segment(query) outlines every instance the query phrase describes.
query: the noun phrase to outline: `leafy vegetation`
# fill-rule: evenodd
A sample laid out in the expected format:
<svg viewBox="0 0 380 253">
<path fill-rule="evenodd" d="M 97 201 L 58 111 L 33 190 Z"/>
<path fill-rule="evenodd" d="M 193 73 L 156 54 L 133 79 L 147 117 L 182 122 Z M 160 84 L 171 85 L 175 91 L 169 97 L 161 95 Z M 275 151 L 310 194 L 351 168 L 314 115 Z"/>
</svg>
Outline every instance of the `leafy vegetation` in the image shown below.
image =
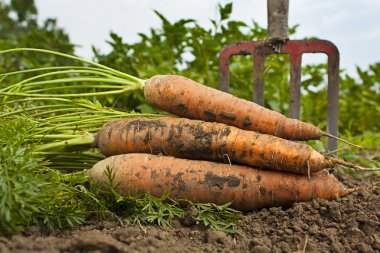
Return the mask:
<svg viewBox="0 0 380 253">
<path fill-rule="evenodd" d="M 20 47 L 34 47 L 55 50 L 64 53 L 74 54 L 74 44 L 71 43 L 67 34 L 64 30 L 58 27 L 55 19 L 47 19 L 40 26 L 37 21 L 38 12 L 33 1 L 10 0 L 8 5 L 5 1 L 0 1 L 0 49 L 6 49 Z M 52 55 L 43 57 L 39 57 L 35 54 L 26 54 L 22 53 L 11 57 L 0 57 L 0 73 L 5 73 L 13 71 L 45 66 L 48 67 L 54 66 L 67 65 L 67 60 L 63 58 Z M 18 76 L 17 79 L 9 80 L 11 82 L 25 77 L 23 76 Z M 4 84 L 3 82 L 0 86 L 1 88 Z"/>
<path fill-rule="evenodd" d="M 74 175 L 69 177 L 47 167 L 48 163 L 43 161 L 43 157 L 33 153 L 35 147 L 31 144 L 25 144 L 24 139 L 28 137 L 29 133 L 35 126 L 30 120 L 22 118 L 15 119 L 1 119 L 0 138 L 1 142 L 0 151 L 0 190 L 1 194 L 0 225 L 0 231 L 17 230 L 21 229 L 25 226 L 33 224 L 40 224 L 44 223 L 50 227 L 60 227 L 77 225 L 83 222 L 84 218 L 83 212 L 84 208 L 76 193 L 75 185 L 84 182 L 83 178 Z"/>
<path fill-rule="evenodd" d="M 226 232 L 236 232 L 236 222 L 242 216 L 227 205 L 222 206 L 194 203 L 177 203 L 164 194 L 160 199 L 147 194 L 135 197 L 117 195 L 110 170 L 108 184 L 87 186 L 87 175 L 82 172 L 104 157 L 91 147 L 79 150 L 75 143 L 79 138 L 88 137 L 86 145 L 90 144 L 94 137 L 90 133 L 95 133 L 103 123 L 112 118 L 140 115 L 159 116 L 151 113 L 157 111 L 146 102 L 138 86 L 144 79 L 156 74 L 179 74 L 217 88 L 218 64 L 218 54 L 222 46 L 230 42 L 265 38 L 266 30 L 254 22 L 250 24 L 230 19 L 233 4 L 219 5 L 219 16 L 211 22 L 211 28 L 203 28 L 194 20 L 184 19 L 171 23 L 161 13 L 156 12 L 162 22 L 161 27 L 141 35 L 137 43 L 128 43 L 112 32 L 109 41 L 113 51 L 106 54 L 94 49 L 95 64 L 55 54 L 40 55 L 35 52 L 21 52 L 3 55 L 0 59 L 0 72 L 8 74 L 0 76 L 0 89 L 2 101 L 0 105 L 0 196 L 0 232 L 13 231 L 32 224 L 45 224 L 50 227 L 61 227 L 79 225 L 87 216 L 95 213 L 99 219 L 116 219 L 121 222 L 152 223 L 167 226 L 173 218 L 185 219 L 189 212 L 194 221 Z M 377 133 L 380 129 L 380 121 L 375 120 L 380 111 L 380 64 L 376 63 L 365 69 L 357 68 L 358 80 L 342 73 L 341 80 L 340 113 L 340 131 L 352 142 L 369 147 L 380 147 L 380 139 Z M 57 26 L 54 19 L 47 20 L 40 26 L 37 22 L 37 11 L 32 1 L 11 0 L 10 4 L 0 3 L 0 46 L 1 50 L 18 47 L 32 47 L 50 49 L 72 55 L 74 48 L 66 33 Z M 326 98 L 326 64 L 303 66 L 302 99 L 302 119 L 324 127 L 327 104 Z M 288 110 L 288 84 L 289 62 L 288 57 L 275 55 L 267 58 L 265 99 L 267 107 L 286 114 Z M 231 83 L 230 92 L 245 99 L 251 99 L 253 94 L 252 60 L 250 56 L 234 57 L 231 63 Z M 378 149 L 356 155 L 346 150 L 342 156 L 365 163 L 361 156 L 378 166 Z M 312 143 L 318 150 L 325 152 L 323 142 L 316 141 Z M 297 27 L 291 27 L 290 33 L 296 33 Z M 103 68 L 99 63 L 114 69 Z M 134 79 L 124 73 L 139 77 Z M 9 96 L 10 91 L 19 96 Z"/>
</svg>

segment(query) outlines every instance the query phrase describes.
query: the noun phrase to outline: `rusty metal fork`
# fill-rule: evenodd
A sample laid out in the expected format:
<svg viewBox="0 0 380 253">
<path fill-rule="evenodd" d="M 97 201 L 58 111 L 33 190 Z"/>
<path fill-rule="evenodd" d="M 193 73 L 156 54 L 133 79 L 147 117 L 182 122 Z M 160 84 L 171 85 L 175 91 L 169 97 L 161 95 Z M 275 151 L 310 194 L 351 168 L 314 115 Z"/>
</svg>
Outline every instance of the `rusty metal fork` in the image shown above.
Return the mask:
<svg viewBox="0 0 380 253">
<path fill-rule="evenodd" d="M 337 48 L 332 42 L 325 40 L 287 40 L 287 34 L 283 34 L 285 29 L 277 29 L 280 33 L 280 35 L 269 37 L 264 41 L 257 41 L 237 42 L 226 45 L 221 51 L 219 57 L 219 89 L 228 93 L 229 85 L 229 60 L 234 55 L 252 55 L 254 64 L 253 75 L 254 73 L 254 90 L 253 101 L 263 106 L 264 104 L 264 68 L 266 55 L 271 54 L 289 54 L 291 67 L 290 72 L 290 86 L 289 117 L 299 119 L 300 115 L 301 74 L 302 53 L 325 53 L 328 57 L 328 93 L 327 124 L 327 132 L 338 137 L 338 109 L 339 87 L 339 52 Z M 327 149 L 332 151 L 337 149 L 337 139 L 328 138 Z M 271 27 L 270 11 L 268 8 L 268 19 L 269 27 Z M 268 29 L 273 35 L 273 29 Z M 286 14 L 286 28 L 287 26 L 287 12 Z M 283 10 L 284 4 L 279 7 Z M 268 4 L 274 1 L 268 0 Z M 278 4 L 277 0 L 274 3 Z"/>
</svg>

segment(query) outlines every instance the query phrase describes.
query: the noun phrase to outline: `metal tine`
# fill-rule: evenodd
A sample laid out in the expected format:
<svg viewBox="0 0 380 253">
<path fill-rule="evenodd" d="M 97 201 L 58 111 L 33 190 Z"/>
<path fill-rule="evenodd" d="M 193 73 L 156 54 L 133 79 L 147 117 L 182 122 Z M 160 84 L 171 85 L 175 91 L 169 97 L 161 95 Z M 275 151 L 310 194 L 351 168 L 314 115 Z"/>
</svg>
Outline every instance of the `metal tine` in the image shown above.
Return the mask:
<svg viewBox="0 0 380 253">
<path fill-rule="evenodd" d="M 300 115 L 300 104 L 301 74 L 302 54 L 307 53 L 323 53 L 327 55 L 328 59 L 328 89 L 327 128 L 327 132 L 336 136 L 338 135 L 338 109 L 339 87 L 339 62 L 340 58 L 338 49 L 332 42 L 325 40 L 287 40 L 281 49 L 281 54 L 289 54 L 291 67 L 290 78 L 290 106 L 289 117 L 299 119 Z M 221 50 L 219 58 L 219 88 L 227 92 L 229 88 L 229 64 L 230 58 L 234 55 L 253 55 L 254 61 L 254 92 L 253 101 L 264 106 L 264 73 L 265 57 L 270 54 L 276 54 L 274 49 L 263 41 L 248 41 L 246 42 L 236 42 L 227 45 Z M 328 150 L 337 150 L 337 140 L 328 137 Z"/>
</svg>

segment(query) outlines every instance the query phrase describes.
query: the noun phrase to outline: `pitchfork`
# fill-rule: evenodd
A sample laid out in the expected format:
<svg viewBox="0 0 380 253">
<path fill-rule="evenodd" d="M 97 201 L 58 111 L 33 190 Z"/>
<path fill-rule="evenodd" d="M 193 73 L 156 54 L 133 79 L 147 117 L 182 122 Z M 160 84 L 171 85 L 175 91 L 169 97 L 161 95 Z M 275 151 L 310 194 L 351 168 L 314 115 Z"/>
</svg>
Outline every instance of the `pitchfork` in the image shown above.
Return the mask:
<svg viewBox="0 0 380 253">
<path fill-rule="evenodd" d="M 327 124 L 327 132 L 336 136 L 338 135 L 338 109 L 339 87 L 339 52 L 336 46 L 332 42 L 325 40 L 288 40 L 288 18 L 289 0 L 267 0 L 268 10 L 268 35 L 266 41 L 250 41 L 230 43 L 221 50 L 219 58 L 219 89 L 227 92 L 229 87 L 229 60 L 232 55 L 253 55 L 254 67 L 253 71 L 254 77 L 254 90 L 253 101 L 264 106 L 264 67 L 266 54 L 289 54 L 291 67 L 290 72 L 290 88 L 289 117 L 299 119 L 300 115 L 301 66 L 302 58 L 302 54 L 307 53 L 325 53 L 328 57 L 328 93 Z M 331 151 L 337 149 L 337 140 L 328 137 L 327 149 Z"/>
</svg>

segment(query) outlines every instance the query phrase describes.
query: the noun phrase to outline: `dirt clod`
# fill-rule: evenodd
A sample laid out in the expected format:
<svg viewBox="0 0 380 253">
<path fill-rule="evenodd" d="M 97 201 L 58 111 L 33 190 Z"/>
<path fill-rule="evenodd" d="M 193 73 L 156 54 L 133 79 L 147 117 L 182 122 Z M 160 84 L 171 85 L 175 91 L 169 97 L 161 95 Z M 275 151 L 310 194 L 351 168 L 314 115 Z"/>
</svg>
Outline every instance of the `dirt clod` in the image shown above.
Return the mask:
<svg viewBox="0 0 380 253">
<path fill-rule="evenodd" d="M 185 226 L 189 226 L 187 227 L 194 225 L 196 222 L 195 216 L 196 218 L 198 215 L 198 210 L 193 206 L 191 206 L 185 211 L 185 215 L 184 216 L 182 220 L 181 218 L 181 223 Z"/>
<path fill-rule="evenodd" d="M 230 240 L 226 234 L 222 232 L 214 230 L 209 230 L 207 234 L 207 242 L 211 244 L 216 244 L 216 245 L 220 244 L 223 245 L 228 244 L 228 243 Z"/>
<path fill-rule="evenodd" d="M 250 251 L 250 253 L 269 253 L 271 252 L 270 248 L 269 248 L 265 246 L 264 246 L 256 245 L 258 246 L 254 246 Z"/>
</svg>

